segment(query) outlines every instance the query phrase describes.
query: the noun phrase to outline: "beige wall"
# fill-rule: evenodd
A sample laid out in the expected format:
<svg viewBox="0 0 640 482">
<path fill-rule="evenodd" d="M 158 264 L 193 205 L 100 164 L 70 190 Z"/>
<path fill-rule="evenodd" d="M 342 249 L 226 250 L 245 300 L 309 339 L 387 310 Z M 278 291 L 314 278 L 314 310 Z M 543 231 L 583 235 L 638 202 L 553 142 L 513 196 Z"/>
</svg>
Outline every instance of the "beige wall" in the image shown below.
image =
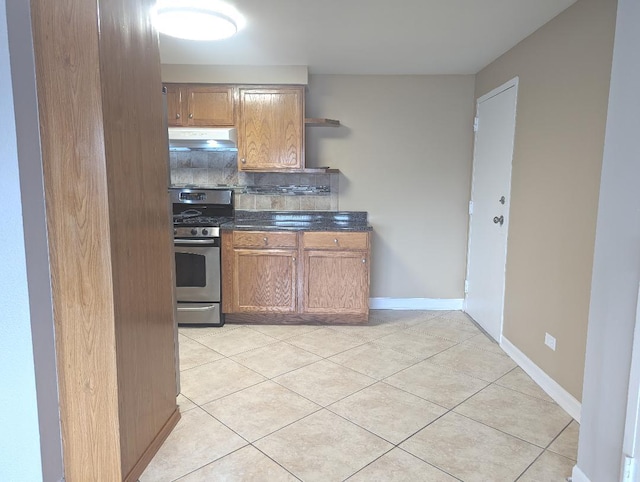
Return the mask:
<svg viewBox="0 0 640 482">
<path fill-rule="evenodd" d="M 341 128 L 307 127 L 307 165 L 312 166 L 329 166 L 340 169 L 340 210 L 367 210 L 374 229 L 371 296 L 398 298 L 462 298 L 466 261 L 467 229 L 473 134 L 474 76 L 376 76 L 310 75 L 307 99 L 307 116 L 339 119 L 344 124 Z"/>
<path fill-rule="evenodd" d="M 233 84 L 293 84 L 306 85 L 308 81 L 308 66 L 234 66 L 212 65 L 195 65 L 163 64 L 161 73 L 163 82 L 188 83 L 210 83 Z"/>
<path fill-rule="evenodd" d="M 604 138 L 615 24 L 616 4 L 615 0 L 580 0 L 476 75 L 476 98 L 516 76 L 520 78 L 514 153 L 505 300 L 504 336 L 577 399 L 581 399 L 597 207 Z M 545 331 L 556 337 L 557 347 L 555 353 L 544 345 Z"/>
</svg>

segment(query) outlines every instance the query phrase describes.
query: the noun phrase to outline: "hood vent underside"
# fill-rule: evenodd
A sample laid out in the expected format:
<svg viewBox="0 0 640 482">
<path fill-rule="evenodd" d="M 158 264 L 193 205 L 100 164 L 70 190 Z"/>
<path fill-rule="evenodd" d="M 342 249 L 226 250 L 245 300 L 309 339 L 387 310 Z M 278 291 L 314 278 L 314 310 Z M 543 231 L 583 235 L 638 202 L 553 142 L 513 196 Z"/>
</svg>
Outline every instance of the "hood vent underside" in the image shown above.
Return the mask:
<svg viewBox="0 0 640 482">
<path fill-rule="evenodd" d="M 237 151 L 237 132 L 235 128 L 169 128 L 169 151 L 189 151 L 193 150 L 216 151 Z"/>
</svg>

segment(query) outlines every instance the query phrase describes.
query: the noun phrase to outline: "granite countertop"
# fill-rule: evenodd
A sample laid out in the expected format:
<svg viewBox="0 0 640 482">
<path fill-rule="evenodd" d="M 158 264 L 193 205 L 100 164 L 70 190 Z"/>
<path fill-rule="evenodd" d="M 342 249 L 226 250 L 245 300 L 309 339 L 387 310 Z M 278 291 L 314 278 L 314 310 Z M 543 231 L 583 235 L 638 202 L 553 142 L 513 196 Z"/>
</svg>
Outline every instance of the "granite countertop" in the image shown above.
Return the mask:
<svg viewBox="0 0 640 482">
<path fill-rule="evenodd" d="M 329 186 L 290 185 L 244 185 L 222 184 L 171 184 L 169 188 L 213 189 L 231 189 L 240 194 L 270 195 L 289 196 L 314 195 L 329 195 L 331 192 Z"/>
<path fill-rule="evenodd" d="M 221 225 L 221 229 L 225 230 L 294 231 L 371 231 L 372 229 L 368 222 L 367 212 L 357 211 L 247 211 L 237 210 L 235 214 L 235 221 L 227 223 Z"/>
</svg>

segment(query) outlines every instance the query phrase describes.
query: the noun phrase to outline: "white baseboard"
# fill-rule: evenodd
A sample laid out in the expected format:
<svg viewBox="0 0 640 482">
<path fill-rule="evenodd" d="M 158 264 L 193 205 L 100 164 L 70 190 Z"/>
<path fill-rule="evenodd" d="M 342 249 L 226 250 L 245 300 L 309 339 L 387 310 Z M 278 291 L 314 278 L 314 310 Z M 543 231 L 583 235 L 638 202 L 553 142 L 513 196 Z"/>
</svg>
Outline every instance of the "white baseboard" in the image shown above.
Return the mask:
<svg viewBox="0 0 640 482">
<path fill-rule="evenodd" d="M 500 346 L 531 378 L 573 418 L 579 423 L 581 411 L 581 403 L 577 400 L 539 367 L 507 339 L 503 335 Z"/>
<path fill-rule="evenodd" d="M 573 468 L 572 473 L 572 482 L 590 482 L 589 478 L 585 475 L 577 465 L 576 464 Z"/>
<path fill-rule="evenodd" d="M 369 304 L 370 309 L 406 310 L 461 310 L 463 305 L 463 299 L 440 299 L 418 298 L 370 298 Z"/>
</svg>

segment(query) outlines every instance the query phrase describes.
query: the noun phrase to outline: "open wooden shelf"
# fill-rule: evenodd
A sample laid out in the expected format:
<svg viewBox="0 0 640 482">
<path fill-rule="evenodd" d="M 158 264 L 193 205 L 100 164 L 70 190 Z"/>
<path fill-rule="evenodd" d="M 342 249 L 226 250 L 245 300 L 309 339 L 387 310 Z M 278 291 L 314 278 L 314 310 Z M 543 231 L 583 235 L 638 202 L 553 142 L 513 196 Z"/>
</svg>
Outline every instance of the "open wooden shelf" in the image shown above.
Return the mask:
<svg viewBox="0 0 640 482">
<path fill-rule="evenodd" d="M 341 125 L 339 120 L 323 118 L 305 118 L 304 122 L 306 126 L 319 126 L 338 127 Z"/>
<path fill-rule="evenodd" d="M 326 174 L 335 173 L 340 173 L 339 169 L 333 168 L 334 169 L 330 168 L 326 167 L 328 168 L 306 168 L 301 171 L 303 173 L 328 173 Z"/>
<path fill-rule="evenodd" d="M 276 169 L 269 171 L 262 170 L 260 171 L 255 171 L 247 170 L 242 172 L 254 172 L 277 173 L 305 174 L 327 174 L 340 173 L 339 169 L 324 167 L 318 168 L 291 169 Z"/>
</svg>

